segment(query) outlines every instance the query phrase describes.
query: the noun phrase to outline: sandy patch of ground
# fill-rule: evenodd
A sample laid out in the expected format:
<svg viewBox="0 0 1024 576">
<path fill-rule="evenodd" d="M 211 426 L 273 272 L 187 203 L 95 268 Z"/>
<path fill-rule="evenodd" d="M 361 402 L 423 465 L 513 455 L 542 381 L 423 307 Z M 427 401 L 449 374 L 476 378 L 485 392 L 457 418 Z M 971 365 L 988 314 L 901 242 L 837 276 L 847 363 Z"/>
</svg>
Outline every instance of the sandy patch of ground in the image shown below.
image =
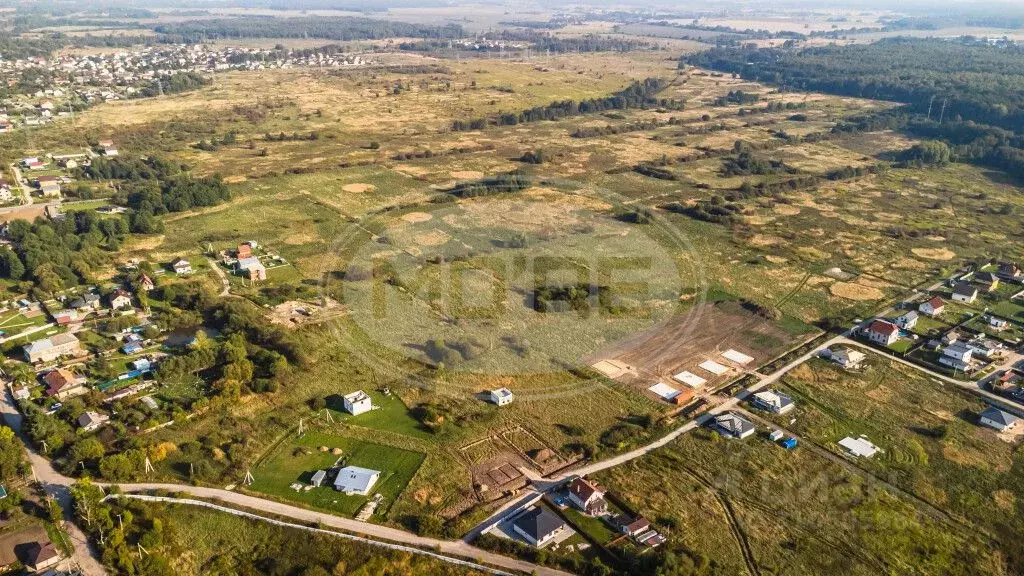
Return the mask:
<svg viewBox="0 0 1024 576">
<path fill-rule="evenodd" d="M 946 248 L 914 248 L 910 251 L 918 257 L 932 260 L 947 261 L 953 259 L 956 255 L 956 253 Z"/>
<path fill-rule="evenodd" d="M 787 204 L 777 204 L 773 206 L 773 211 L 777 214 L 783 216 L 793 216 L 798 215 L 801 211 L 799 207 Z"/>
<path fill-rule="evenodd" d="M 402 220 L 408 223 L 420 223 L 428 221 L 434 217 L 432 215 L 424 212 L 412 212 L 402 215 L 401 218 Z"/>
<path fill-rule="evenodd" d="M 430 173 L 430 171 L 422 167 L 407 165 L 398 165 L 393 169 L 397 172 L 411 177 L 424 176 Z"/>
<path fill-rule="evenodd" d="M 374 190 L 375 186 L 365 183 L 354 183 L 350 184 L 347 184 L 342 187 L 343 192 L 356 193 L 362 193 Z"/>
<path fill-rule="evenodd" d="M 750 238 L 749 243 L 753 246 L 773 246 L 781 243 L 782 239 L 776 236 L 764 235 L 760 234 L 756 234 Z"/>
<path fill-rule="evenodd" d="M 866 392 L 866 396 L 877 402 L 886 402 L 892 397 L 892 390 L 882 385 L 881 385 L 871 390 Z"/>
<path fill-rule="evenodd" d="M 237 175 L 233 176 L 224 177 L 223 182 L 227 184 L 235 184 L 244 182 L 248 180 L 247 176 L 241 175 Z"/>
<path fill-rule="evenodd" d="M 451 177 L 462 180 L 477 180 L 482 179 L 484 175 L 482 172 L 469 170 L 463 171 L 454 171 L 450 173 Z"/>
<path fill-rule="evenodd" d="M 765 258 L 769 262 L 777 264 L 783 264 L 789 261 L 788 259 L 780 256 L 772 255 L 766 255 Z"/>
<path fill-rule="evenodd" d="M 880 289 L 864 286 L 860 284 L 844 282 L 835 282 L 829 289 L 831 294 L 835 296 L 851 300 L 859 301 L 878 300 L 884 298 L 884 294 Z"/>
<path fill-rule="evenodd" d="M 927 265 L 920 261 L 908 258 L 899 258 L 892 266 L 892 268 L 897 269 L 923 270 L 927 268 Z"/>
<path fill-rule="evenodd" d="M 316 235 L 310 232 L 299 232 L 283 238 L 282 240 L 285 244 L 292 245 L 302 245 L 312 243 L 318 241 L 319 239 Z"/>
<path fill-rule="evenodd" d="M 144 237 L 134 237 L 130 247 L 131 250 L 151 250 L 155 249 L 164 243 L 165 235 L 161 234 L 159 235 Z"/>
<path fill-rule="evenodd" d="M 418 244 L 424 246 L 435 246 L 443 244 L 450 240 L 450 235 L 443 231 L 439 230 L 435 230 L 427 233 L 416 235 L 413 240 Z"/>
<path fill-rule="evenodd" d="M 992 496 L 998 508 L 1005 510 L 1013 510 L 1016 504 L 1016 498 L 1013 492 L 1005 489 L 1001 489 L 993 492 Z"/>
</svg>

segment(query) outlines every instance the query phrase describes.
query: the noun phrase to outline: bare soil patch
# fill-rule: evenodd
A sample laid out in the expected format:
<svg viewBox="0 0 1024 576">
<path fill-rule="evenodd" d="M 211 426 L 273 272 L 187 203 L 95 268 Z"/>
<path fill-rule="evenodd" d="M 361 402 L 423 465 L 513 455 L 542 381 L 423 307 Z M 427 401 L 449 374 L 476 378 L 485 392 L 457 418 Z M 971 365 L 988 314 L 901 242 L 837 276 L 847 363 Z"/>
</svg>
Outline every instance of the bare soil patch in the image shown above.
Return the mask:
<svg viewBox="0 0 1024 576">
<path fill-rule="evenodd" d="M 835 282 L 830 288 L 830 293 L 835 296 L 851 300 L 859 301 L 878 300 L 883 298 L 884 294 L 881 290 L 855 283 L 843 282 Z"/>
<path fill-rule="evenodd" d="M 413 212 L 402 215 L 401 218 L 402 220 L 408 223 L 419 223 L 426 222 L 432 219 L 433 217 L 431 214 L 423 212 Z"/>
<path fill-rule="evenodd" d="M 375 186 L 365 183 L 354 183 L 350 184 L 347 184 L 342 187 L 343 192 L 356 193 L 363 193 L 371 191 L 375 189 Z"/>
<path fill-rule="evenodd" d="M 918 257 L 931 260 L 944 261 L 952 260 L 956 255 L 956 253 L 946 248 L 914 248 L 910 251 Z"/>
</svg>

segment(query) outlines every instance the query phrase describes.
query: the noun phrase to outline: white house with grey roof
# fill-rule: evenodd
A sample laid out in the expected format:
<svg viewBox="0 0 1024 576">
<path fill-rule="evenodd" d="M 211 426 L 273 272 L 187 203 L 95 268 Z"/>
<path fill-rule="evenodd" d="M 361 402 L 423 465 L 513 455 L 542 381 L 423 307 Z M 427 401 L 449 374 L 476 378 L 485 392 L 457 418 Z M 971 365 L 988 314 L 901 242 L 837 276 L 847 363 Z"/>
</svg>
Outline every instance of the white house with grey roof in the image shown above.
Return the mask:
<svg viewBox="0 0 1024 576">
<path fill-rule="evenodd" d="M 369 396 L 363 390 L 359 390 L 343 396 L 343 409 L 353 415 L 358 415 L 372 410 L 372 402 Z"/>
<path fill-rule="evenodd" d="M 753 434 L 756 430 L 755 425 L 737 413 L 725 413 L 716 416 L 714 420 L 714 426 L 718 432 L 729 438 L 743 439 Z"/>
<path fill-rule="evenodd" d="M 533 546 L 542 547 L 549 543 L 565 531 L 569 529 L 563 520 L 545 508 L 537 507 L 523 513 L 513 521 L 513 531 Z"/>
<path fill-rule="evenodd" d="M 757 408 L 777 414 L 784 414 L 790 411 L 794 408 L 795 404 L 791 397 L 783 393 L 776 390 L 764 390 L 753 394 L 752 404 Z"/>
<path fill-rule="evenodd" d="M 380 471 L 354 466 L 346 466 L 339 471 L 334 482 L 335 489 L 348 495 L 368 495 L 373 486 L 378 480 L 380 476 Z"/>
<path fill-rule="evenodd" d="M 1000 432 L 1004 432 L 1014 427 L 1019 420 L 1016 416 L 994 407 L 990 407 L 979 414 L 979 422 L 983 425 L 994 429 Z"/>
</svg>

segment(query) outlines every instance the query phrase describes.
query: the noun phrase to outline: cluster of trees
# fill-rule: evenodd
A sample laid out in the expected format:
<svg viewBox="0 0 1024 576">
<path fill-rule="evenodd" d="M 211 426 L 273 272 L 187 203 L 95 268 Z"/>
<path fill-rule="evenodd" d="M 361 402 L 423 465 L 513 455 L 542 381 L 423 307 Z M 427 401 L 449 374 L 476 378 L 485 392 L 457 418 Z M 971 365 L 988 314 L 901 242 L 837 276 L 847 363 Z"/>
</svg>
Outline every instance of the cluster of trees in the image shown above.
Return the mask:
<svg viewBox="0 0 1024 576">
<path fill-rule="evenodd" d="M 269 133 L 265 133 L 263 139 L 267 142 L 305 141 L 315 141 L 319 139 L 319 133 L 315 131 L 312 131 L 307 134 L 301 134 L 297 132 L 293 132 L 291 135 L 281 132 L 276 135 Z"/>
<path fill-rule="evenodd" d="M 571 134 L 573 138 L 584 138 L 618 134 L 637 131 L 642 131 L 653 130 L 665 126 L 675 126 L 683 124 L 683 120 L 672 116 L 665 123 L 655 119 L 649 120 L 641 120 L 625 124 L 615 125 L 608 125 L 600 127 L 580 127 Z"/>
<path fill-rule="evenodd" d="M 539 150 L 528 151 L 519 157 L 519 161 L 530 164 L 540 164 L 544 163 L 545 159 L 545 155 L 542 149 L 537 149 Z"/>
<path fill-rule="evenodd" d="M 614 310 L 614 294 L 612 288 L 607 286 L 588 284 L 570 284 L 568 285 L 552 285 L 536 287 L 529 297 L 533 309 L 542 313 L 554 313 L 574 311 L 586 315 L 591 309 Z"/>
<path fill-rule="evenodd" d="M 507 44 L 511 42 L 528 44 L 530 49 L 537 52 L 566 53 L 621 52 L 653 49 L 655 45 L 644 40 L 588 34 L 576 37 L 560 37 L 533 30 L 504 30 L 497 32 L 491 32 L 484 35 L 471 44 L 459 44 L 453 48 L 461 51 L 486 52 L 511 51 Z M 414 41 L 406 41 L 399 44 L 400 50 L 427 52 L 436 52 L 451 51 L 453 47 L 449 40 L 425 39 Z"/>
<path fill-rule="evenodd" d="M 511 172 L 487 177 L 477 181 L 458 183 L 448 192 L 452 195 L 461 198 L 467 198 L 520 191 L 532 186 L 532 179 L 529 174 L 521 170 L 516 170 Z"/>
<path fill-rule="evenodd" d="M 663 166 L 648 162 L 642 162 L 634 166 L 633 170 L 642 175 L 658 179 L 674 181 L 679 179 L 678 175 Z"/>
<path fill-rule="evenodd" d="M 735 156 L 730 156 L 723 158 L 721 172 L 723 177 L 758 175 L 770 175 L 786 173 L 794 174 L 797 170 L 788 166 L 783 161 L 765 159 L 755 155 L 751 148 L 742 142 L 738 140 L 733 148 L 736 152 Z"/>
<path fill-rule="evenodd" d="M 484 144 L 484 145 L 473 147 L 456 147 L 436 152 L 428 148 L 423 150 L 406 152 L 395 154 L 391 159 L 398 160 L 423 159 L 437 157 L 472 153 L 489 150 L 492 150 L 496 147 L 492 144 Z"/>
<path fill-rule="evenodd" d="M 726 225 L 732 225 L 738 221 L 743 210 L 743 205 L 727 201 L 720 196 L 715 195 L 707 201 L 689 205 L 673 202 L 662 207 L 669 211 L 685 215 L 698 220 Z"/>
<path fill-rule="evenodd" d="M 548 120 L 559 120 L 564 118 L 610 110 L 660 108 L 679 110 L 683 109 L 683 103 L 677 100 L 656 98 L 656 94 L 668 86 L 664 80 L 656 78 L 648 78 L 643 81 L 635 81 L 628 87 L 610 96 L 578 102 L 573 100 L 557 101 L 542 107 L 540 106 L 518 112 L 499 113 L 499 117 L 490 119 L 482 118 L 471 120 L 457 120 L 453 122 L 451 129 L 457 131 L 480 130 L 489 124 L 502 125 L 511 125 Z"/>
<path fill-rule="evenodd" d="M 151 97 L 163 94 L 176 94 L 194 90 L 212 84 L 211 79 L 199 73 L 190 71 L 170 73 L 148 82 L 137 91 L 137 97 Z"/>
<path fill-rule="evenodd" d="M 395 37 L 455 39 L 465 36 L 462 27 L 454 23 L 441 26 L 409 23 L 379 19 L 348 17 L 316 16 L 288 18 L 270 18 L 249 16 L 236 18 L 223 18 L 163 23 L 153 26 L 154 31 L 167 37 L 163 40 L 179 43 L 200 43 L 206 40 L 224 38 L 315 38 L 344 41 L 391 38 Z"/>
<path fill-rule="evenodd" d="M 901 130 L 918 137 L 941 140 L 950 146 L 949 161 L 964 161 L 1004 170 L 1019 178 L 1024 178 L 1024 64 L 1024 46 L 990 46 L 985 42 L 969 40 L 953 41 L 897 38 L 883 40 L 876 43 L 796 49 L 792 48 L 720 47 L 689 57 L 686 62 L 793 89 L 821 91 L 840 95 L 881 99 L 905 103 L 901 109 L 863 115 L 838 124 L 833 130 L 837 132 L 871 131 L 887 129 Z"/>
<path fill-rule="evenodd" d="M 726 106 L 732 104 L 747 105 L 757 103 L 760 99 L 760 95 L 756 94 L 747 93 L 741 90 L 737 90 L 735 91 L 730 91 L 724 96 L 716 98 L 713 103 L 714 106 Z"/>
<path fill-rule="evenodd" d="M 130 158 L 125 155 L 111 158 L 101 157 L 94 159 L 91 165 L 83 170 L 83 176 L 95 180 L 110 179 L 123 181 L 113 201 L 131 208 L 128 218 L 130 231 L 141 233 L 154 233 L 162 230 L 162 223 L 155 217 L 170 212 L 178 212 L 197 207 L 212 206 L 230 199 L 230 192 L 219 175 L 197 178 L 188 173 L 186 166 L 156 157 L 142 158 Z"/>
<path fill-rule="evenodd" d="M 81 211 L 66 219 L 50 220 L 38 218 L 32 223 L 21 220 L 15 220 L 9 223 L 7 233 L 11 246 L 0 248 L 0 277 L 12 280 L 26 281 L 22 289 L 39 291 L 34 295 L 48 300 L 48 295 L 68 287 L 95 281 L 93 273 L 109 262 L 113 252 L 117 251 L 128 232 L 128 222 L 122 217 L 100 218 L 94 211 Z"/>
<path fill-rule="evenodd" d="M 951 155 L 950 147 L 946 143 L 939 141 L 927 141 L 914 145 L 910 148 L 901 152 L 898 156 L 899 163 L 904 166 L 941 166 L 949 163 Z"/>
</svg>

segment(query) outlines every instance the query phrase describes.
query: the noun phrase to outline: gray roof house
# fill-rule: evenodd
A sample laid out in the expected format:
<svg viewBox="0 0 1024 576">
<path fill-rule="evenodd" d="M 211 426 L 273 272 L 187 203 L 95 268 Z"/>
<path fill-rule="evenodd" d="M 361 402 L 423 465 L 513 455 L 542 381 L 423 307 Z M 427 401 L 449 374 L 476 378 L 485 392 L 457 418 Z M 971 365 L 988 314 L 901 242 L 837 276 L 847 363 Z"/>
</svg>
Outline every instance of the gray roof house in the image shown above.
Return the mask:
<svg viewBox="0 0 1024 576">
<path fill-rule="evenodd" d="M 714 422 L 714 426 L 720 433 L 727 437 L 741 439 L 745 438 L 753 434 L 756 429 L 755 425 L 740 415 L 735 413 L 725 413 L 715 417 Z"/>
<path fill-rule="evenodd" d="M 557 516 L 545 508 L 537 507 L 522 514 L 513 521 L 513 530 L 531 544 L 538 547 L 542 547 L 558 536 L 561 532 L 567 529 L 567 525 Z"/>
<path fill-rule="evenodd" d="M 1005 431 L 1013 427 L 1019 420 L 1016 416 L 994 407 L 990 407 L 979 414 L 979 422 L 983 425 L 987 426 L 1001 432 Z"/>
</svg>

